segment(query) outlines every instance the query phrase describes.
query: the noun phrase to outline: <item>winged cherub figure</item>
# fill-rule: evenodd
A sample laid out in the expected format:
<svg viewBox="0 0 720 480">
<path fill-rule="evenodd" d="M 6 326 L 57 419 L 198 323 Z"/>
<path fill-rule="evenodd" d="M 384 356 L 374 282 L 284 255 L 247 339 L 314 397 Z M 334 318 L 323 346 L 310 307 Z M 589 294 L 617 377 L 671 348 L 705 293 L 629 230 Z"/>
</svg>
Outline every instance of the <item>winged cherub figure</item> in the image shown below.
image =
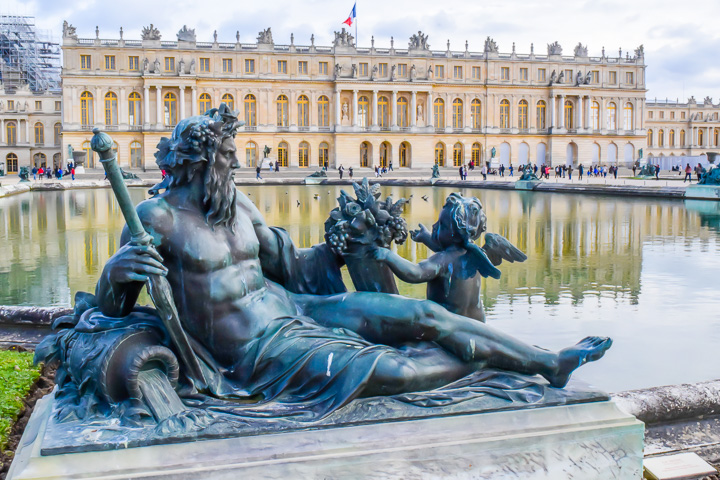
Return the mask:
<svg viewBox="0 0 720 480">
<path fill-rule="evenodd" d="M 485 322 L 485 317 L 480 292 L 482 277 L 500 278 L 501 273 L 496 266 L 501 264 L 503 260 L 511 262 L 527 260 L 527 256 L 501 235 L 485 232 L 485 245 L 481 248 L 474 243 L 486 229 L 486 217 L 480 201 L 474 197 L 466 198 L 454 192 L 447 198 L 438 220 L 433 226 L 431 232 L 422 224 L 412 234 L 412 240 L 422 243 L 436 253 L 426 260 L 417 264 L 407 261 L 387 248 L 378 248 L 373 252 L 376 259 L 386 263 L 397 277 L 408 283 L 427 283 L 427 298 L 441 305 L 451 312 Z"/>
</svg>

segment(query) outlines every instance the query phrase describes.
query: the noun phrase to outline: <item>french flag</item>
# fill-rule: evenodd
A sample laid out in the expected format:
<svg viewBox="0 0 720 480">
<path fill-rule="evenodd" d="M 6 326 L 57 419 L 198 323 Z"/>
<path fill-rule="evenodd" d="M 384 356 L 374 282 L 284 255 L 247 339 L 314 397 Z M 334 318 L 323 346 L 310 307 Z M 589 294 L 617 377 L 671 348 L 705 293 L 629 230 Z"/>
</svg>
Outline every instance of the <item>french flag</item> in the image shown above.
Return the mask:
<svg viewBox="0 0 720 480">
<path fill-rule="evenodd" d="M 343 24 L 347 24 L 350 28 L 354 22 L 356 18 L 356 3 L 355 3 L 349 16 L 343 23 Z"/>
</svg>

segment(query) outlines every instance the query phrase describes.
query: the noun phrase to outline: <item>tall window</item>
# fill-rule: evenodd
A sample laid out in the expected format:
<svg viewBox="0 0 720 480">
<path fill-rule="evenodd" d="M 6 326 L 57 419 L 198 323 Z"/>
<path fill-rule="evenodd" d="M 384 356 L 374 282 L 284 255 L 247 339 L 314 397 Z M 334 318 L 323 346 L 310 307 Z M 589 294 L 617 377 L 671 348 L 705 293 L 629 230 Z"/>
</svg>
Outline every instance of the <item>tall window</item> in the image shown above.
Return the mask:
<svg viewBox="0 0 720 480">
<path fill-rule="evenodd" d="M 61 139 L 62 129 L 61 123 L 56 123 L 53 130 L 54 136 L 54 145 L 58 147 L 61 143 Z"/>
<path fill-rule="evenodd" d="M 255 60 L 253 59 L 245 59 L 245 73 L 248 74 L 254 74 L 255 72 Z"/>
<path fill-rule="evenodd" d="M 105 96 L 105 125 L 118 125 L 118 102 L 117 95 L 113 92 L 108 92 Z"/>
<path fill-rule="evenodd" d="M 128 99 L 129 125 L 142 125 L 142 117 L 141 98 L 138 92 L 133 92 L 129 95 Z"/>
<path fill-rule="evenodd" d="M 128 69 L 131 71 L 138 71 L 139 69 L 139 57 L 137 56 L 129 56 L 129 62 Z"/>
<path fill-rule="evenodd" d="M 211 98 L 209 94 L 208 93 L 204 93 L 200 95 L 199 100 L 199 111 L 202 115 L 203 114 L 209 110 L 211 109 Z"/>
<path fill-rule="evenodd" d="M 208 73 L 210 70 L 210 58 L 201 57 L 200 59 L 199 57 L 199 71 L 202 73 Z"/>
<path fill-rule="evenodd" d="M 233 63 L 232 59 L 228 58 L 223 58 L 222 61 L 223 69 L 223 73 L 232 73 L 233 71 Z"/>
<path fill-rule="evenodd" d="M 479 99 L 473 99 L 471 103 L 471 116 L 472 128 L 475 130 L 481 130 L 481 103 Z"/>
<path fill-rule="evenodd" d="M 105 58 L 105 70 L 115 70 L 116 68 L 115 56 L 113 55 L 106 55 Z"/>
<path fill-rule="evenodd" d="M 227 93 L 223 95 L 221 99 L 222 103 L 226 103 L 230 110 L 234 110 L 234 99 L 233 95 Z"/>
<path fill-rule="evenodd" d="M 387 142 L 383 142 L 380 147 L 380 162 L 379 166 L 382 167 L 387 167 L 389 162 L 389 155 L 390 157 L 389 150 L 390 148 L 388 143 Z"/>
<path fill-rule="evenodd" d="M 364 127 L 369 127 L 369 101 L 367 96 L 361 96 L 358 100 L 358 118 L 359 126 Z"/>
<path fill-rule="evenodd" d="M 306 61 L 299 61 L 298 64 L 298 75 L 308 75 L 308 62 Z"/>
<path fill-rule="evenodd" d="M 142 147 L 141 143 L 137 141 L 133 141 L 130 145 L 130 159 L 131 167 L 136 168 L 142 168 Z"/>
<path fill-rule="evenodd" d="M 169 91 L 164 97 L 164 118 L 166 126 L 173 126 L 177 124 L 177 98 L 175 94 Z"/>
<path fill-rule="evenodd" d="M 442 142 L 438 142 L 435 147 L 435 164 L 439 166 L 444 166 L 445 162 L 445 147 L 443 143 Z"/>
<path fill-rule="evenodd" d="M 704 146 L 704 133 L 703 129 L 699 128 L 698 131 L 697 145 L 700 146 Z"/>
<path fill-rule="evenodd" d="M 389 110 L 388 105 L 389 107 L 388 99 L 385 95 L 378 98 L 378 114 L 380 127 L 385 128 L 389 127 Z"/>
<path fill-rule="evenodd" d="M 288 144 L 285 142 L 281 142 L 278 147 L 278 156 L 277 161 L 280 163 L 281 167 L 288 167 Z"/>
<path fill-rule="evenodd" d="M 457 167 L 461 166 L 463 163 L 463 148 L 462 144 L 458 142 L 454 145 L 453 150 L 453 165 Z"/>
<path fill-rule="evenodd" d="M 278 60 L 277 65 L 278 73 L 281 74 L 287 74 L 287 61 L 285 60 Z"/>
<path fill-rule="evenodd" d="M 41 122 L 37 122 L 34 126 L 34 130 L 35 144 L 38 145 L 43 145 L 44 143 L 44 127 L 42 123 Z"/>
<path fill-rule="evenodd" d="M 453 102 L 453 129 L 463 129 L 463 109 L 464 105 L 462 99 L 456 98 Z"/>
<path fill-rule="evenodd" d="M 174 72 L 175 70 L 175 58 L 173 57 L 165 57 L 164 59 L 165 65 L 164 63 L 165 68 L 165 72 Z"/>
<path fill-rule="evenodd" d="M 326 165 L 329 165 L 329 148 L 328 143 L 322 142 L 319 147 L 318 164 L 321 168 Z"/>
<path fill-rule="evenodd" d="M 17 144 L 17 125 L 15 121 L 10 121 L 6 123 L 6 137 L 7 145 L 13 146 Z"/>
<path fill-rule="evenodd" d="M 626 102 L 624 109 L 624 126 L 625 130 L 634 130 L 634 113 L 633 106 L 630 102 Z"/>
<path fill-rule="evenodd" d="M 399 97 L 397 101 L 397 113 L 398 117 L 397 119 L 397 123 L 399 127 L 408 127 L 408 100 L 404 97 Z"/>
<path fill-rule="evenodd" d="M 546 120 L 547 106 L 545 101 L 540 100 L 537 104 L 537 109 L 536 107 L 537 113 L 536 117 L 537 129 L 543 130 L 547 128 Z"/>
<path fill-rule="evenodd" d="M 481 78 L 481 67 L 473 66 L 472 69 L 472 79 L 475 80 L 480 80 Z"/>
<path fill-rule="evenodd" d="M 434 101 L 434 121 L 435 127 L 440 129 L 445 128 L 445 102 L 439 98 Z"/>
<path fill-rule="evenodd" d="M 329 101 L 328 97 L 323 95 L 319 97 L 318 102 L 318 126 L 323 127 L 329 127 Z"/>
<path fill-rule="evenodd" d="M 668 145 L 672 147 L 676 146 L 675 145 L 675 132 L 674 130 L 670 130 L 669 134 L 669 138 Z"/>
<path fill-rule="evenodd" d="M 407 142 L 403 142 L 400 146 L 399 153 L 399 166 L 402 167 L 408 167 L 409 147 Z"/>
<path fill-rule="evenodd" d="M 480 144 L 476 142 L 472 145 L 471 154 L 471 159 L 474 165 L 478 165 L 480 162 L 480 155 L 481 151 Z"/>
<path fill-rule="evenodd" d="M 528 68 L 520 68 L 520 72 L 519 70 L 520 76 L 520 80 L 523 81 L 528 81 L 529 74 L 528 73 Z"/>
<path fill-rule="evenodd" d="M 453 69 L 453 78 L 459 80 L 463 79 L 463 70 L 462 66 L 454 66 Z"/>
<path fill-rule="evenodd" d="M 520 100 L 518 107 L 518 128 L 523 129 L 528 129 L 528 102 L 525 100 Z"/>
<path fill-rule="evenodd" d="M 510 71 L 509 67 L 501 67 L 501 80 L 505 80 L 506 81 L 510 79 Z"/>
<path fill-rule="evenodd" d="M 253 94 L 247 94 L 244 99 L 244 118 L 246 126 L 252 127 L 257 126 L 257 116 L 256 111 L 257 107 L 256 98 Z"/>
<path fill-rule="evenodd" d="M 360 147 L 360 167 L 364 168 L 369 167 L 370 162 L 369 158 L 370 154 L 370 148 L 368 142 L 363 142 Z"/>
<path fill-rule="evenodd" d="M 81 69 L 84 70 L 89 70 L 92 68 L 91 63 L 91 56 L 89 55 L 80 55 L 81 59 Z"/>
<path fill-rule="evenodd" d="M 500 102 L 500 128 L 506 129 L 510 128 L 510 103 L 506 98 Z"/>
<path fill-rule="evenodd" d="M 564 123 L 566 129 L 574 129 L 574 107 L 572 102 L 566 99 L 564 106 Z"/>
<path fill-rule="evenodd" d="M 328 62 L 319 62 L 319 75 L 327 75 L 328 73 Z"/>
<path fill-rule="evenodd" d="M 246 166 L 251 167 L 256 166 L 257 158 L 257 145 L 251 141 L 246 144 L 245 154 L 246 152 Z"/>
<path fill-rule="evenodd" d="M 7 153 L 6 159 L 7 173 L 17 173 L 18 171 L 18 159 L 17 155 L 13 153 L 9 153 L 8 155 Z"/>
<path fill-rule="evenodd" d="M 288 98 L 284 95 L 280 95 L 277 99 L 277 126 L 282 127 L 288 127 Z"/>
<path fill-rule="evenodd" d="M 649 129 L 647 133 L 647 143 L 648 147 L 652 147 L 653 145 L 653 130 L 651 129 Z M 681 139 L 683 139 L 684 130 L 681 133 Z M 683 143 L 684 145 L 684 142 L 680 142 Z"/>
<path fill-rule="evenodd" d="M 591 105 L 591 126 L 592 130 L 600 130 L 600 108 L 598 102 L 593 101 Z"/>
<path fill-rule="evenodd" d="M 663 131 L 662 129 L 658 131 L 658 147 L 664 147 L 664 129 Z"/>
<path fill-rule="evenodd" d="M 368 75 L 368 63 L 360 63 L 359 66 L 359 76 L 362 77 L 367 77 Z"/>
<path fill-rule="evenodd" d="M 94 168 L 95 165 L 94 152 L 91 148 L 91 145 L 89 141 L 85 141 L 82 145 L 82 149 L 86 154 L 86 166 L 91 167 L 89 168 Z"/>
<path fill-rule="evenodd" d="M 680 146 L 682 147 L 686 146 L 686 135 L 685 130 L 681 130 L 680 135 Z M 651 139 L 651 136 L 650 137 Z"/>
<path fill-rule="evenodd" d="M 308 167 L 309 163 L 309 144 L 304 141 L 300 143 L 298 151 L 298 163 L 299 167 Z"/>
<path fill-rule="evenodd" d="M 90 126 L 94 124 L 93 111 L 93 96 L 90 92 L 86 91 L 82 93 L 80 98 L 81 102 L 81 122 L 83 126 Z"/>
<path fill-rule="evenodd" d="M 308 97 L 304 95 L 299 95 L 297 103 L 298 110 L 297 115 L 298 115 L 297 122 L 299 127 L 309 127 L 309 102 Z"/>
<path fill-rule="evenodd" d="M 386 63 L 382 63 L 378 64 L 378 75 L 380 78 L 384 78 L 388 76 L 388 64 Z"/>
<path fill-rule="evenodd" d="M 610 102 L 607 107 L 607 126 L 608 130 L 617 130 L 617 114 L 616 103 Z"/>
</svg>

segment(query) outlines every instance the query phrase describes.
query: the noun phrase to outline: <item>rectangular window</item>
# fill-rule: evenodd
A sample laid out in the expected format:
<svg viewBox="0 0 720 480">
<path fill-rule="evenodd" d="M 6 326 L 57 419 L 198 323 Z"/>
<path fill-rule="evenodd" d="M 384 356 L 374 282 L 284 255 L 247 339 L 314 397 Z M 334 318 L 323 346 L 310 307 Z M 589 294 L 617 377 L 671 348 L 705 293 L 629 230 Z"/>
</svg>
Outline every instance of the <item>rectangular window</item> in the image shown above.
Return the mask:
<svg viewBox="0 0 720 480">
<path fill-rule="evenodd" d="M 60 110 L 61 112 L 61 101 L 55 101 L 55 111 L 59 112 Z"/>
<path fill-rule="evenodd" d="M 472 79 L 475 80 L 480 80 L 481 78 L 481 67 L 474 66 L 473 68 L 472 66 Z"/>
<path fill-rule="evenodd" d="M 527 81 L 528 79 L 528 68 L 520 68 L 520 80 L 523 81 Z"/>
<path fill-rule="evenodd" d="M 438 78 L 443 78 L 445 77 L 444 70 L 444 66 L 440 65 L 437 65 L 435 68 L 435 76 Z"/>
<path fill-rule="evenodd" d="M 386 63 L 380 63 L 379 65 L 379 69 L 378 73 L 379 77 L 383 78 L 387 76 L 388 74 L 388 64 Z"/>
<path fill-rule="evenodd" d="M 92 68 L 91 65 L 91 56 L 89 55 L 81 55 L 81 69 L 85 70 L 89 70 Z"/>
<path fill-rule="evenodd" d="M 600 83 L 599 82 L 599 71 L 592 71 L 591 74 L 591 83 L 596 84 Z"/>
<path fill-rule="evenodd" d="M 367 77 L 368 75 L 368 63 L 360 63 L 359 66 L 359 76 L 363 77 Z"/>
<path fill-rule="evenodd" d="M 407 64 L 399 64 L 398 67 L 398 76 L 402 78 L 406 78 L 407 76 Z"/>
<path fill-rule="evenodd" d="M 544 68 L 539 68 L 538 71 L 537 80 L 541 82 L 545 82 L 546 80 L 546 69 Z"/>
<path fill-rule="evenodd" d="M 105 70 L 115 70 L 116 66 L 115 65 L 115 56 L 113 55 L 106 55 L 105 58 Z"/>
<path fill-rule="evenodd" d="M 175 58 L 173 57 L 165 57 L 164 60 L 165 66 L 165 72 L 174 72 L 175 70 Z"/>
<path fill-rule="evenodd" d="M 13 100 L 8 100 L 8 110 L 15 110 L 15 101 Z"/>
<path fill-rule="evenodd" d="M 686 116 L 685 112 L 681 112 L 681 119 L 685 120 L 684 119 L 686 118 Z"/>
<path fill-rule="evenodd" d="M 210 72 L 210 58 L 201 58 L 203 57 L 199 58 L 199 71 L 203 73 L 207 73 Z"/>
<path fill-rule="evenodd" d="M 255 60 L 253 59 L 245 59 L 245 73 L 248 74 L 254 74 L 255 72 Z"/>
<path fill-rule="evenodd" d="M 573 71 L 569 69 L 565 70 L 565 83 L 573 83 Z"/>
<path fill-rule="evenodd" d="M 299 61 L 298 64 L 298 75 L 307 75 L 308 73 L 308 62 L 306 61 Z"/>
<path fill-rule="evenodd" d="M 129 56 L 129 60 L 128 69 L 131 71 L 138 71 L 139 69 L 139 57 L 137 56 Z"/>
<path fill-rule="evenodd" d="M 510 71 L 509 67 L 501 67 L 501 80 L 509 80 L 510 78 Z"/>
<path fill-rule="evenodd" d="M 233 63 L 232 59 L 228 58 L 223 58 L 222 61 L 223 69 L 223 73 L 232 73 L 233 71 Z"/>
<path fill-rule="evenodd" d="M 617 73 L 616 71 L 613 71 L 609 72 L 609 84 L 613 85 L 616 84 L 617 84 Z"/>
<path fill-rule="evenodd" d="M 277 69 L 279 74 L 287 74 L 287 61 L 285 60 L 278 60 L 277 65 Z"/>
<path fill-rule="evenodd" d="M 634 84 L 634 73 L 632 72 L 626 72 L 626 84 Z"/>
<path fill-rule="evenodd" d="M 35 101 L 35 110 L 37 111 L 41 111 L 42 109 L 42 101 Z"/>
<path fill-rule="evenodd" d="M 659 113 L 659 117 L 660 119 L 664 119 L 664 111 L 660 111 Z"/>
<path fill-rule="evenodd" d="M 462 66 L 454 66 L 453 71 L 453 75 L 454 79 L 460 80 L 463 79 L 463 70 Z"/>
<path fill-rule="evenodd" d="M 653 111 L 649 111 L 649 117 L 651 120 L 654 116 L 654 112 Z"/>
<path fill-rule="evenodd" d="M 675 112 L 671 112 L 670 114 L 670 118 L 673 119 L 675 119 Z"/>
<path fill-rule="evenodd" d="M 328 62 L 319 62 L 319 74 L 322 75 L 327 75 L 328 73 Z"/>
</svg>

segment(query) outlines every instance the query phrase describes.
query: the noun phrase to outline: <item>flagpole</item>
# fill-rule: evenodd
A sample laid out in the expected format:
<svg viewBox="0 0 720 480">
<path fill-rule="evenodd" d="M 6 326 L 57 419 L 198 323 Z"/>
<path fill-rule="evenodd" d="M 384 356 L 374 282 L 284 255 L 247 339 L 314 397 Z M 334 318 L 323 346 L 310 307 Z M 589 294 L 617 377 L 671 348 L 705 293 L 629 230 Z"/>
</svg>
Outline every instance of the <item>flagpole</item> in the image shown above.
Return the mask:
<svg viewBox="0 0 720 480">
<path fill-rule="evenodd" d="M 356 30 L 355 41 L 356 39 L 356 48 L 360 47 L 359 46 L 358 32 L 357 25 L 357 15 L 356 6 L 357 2 L 355 2 L 354 7 L 355 20 Z"/>
</svg>

